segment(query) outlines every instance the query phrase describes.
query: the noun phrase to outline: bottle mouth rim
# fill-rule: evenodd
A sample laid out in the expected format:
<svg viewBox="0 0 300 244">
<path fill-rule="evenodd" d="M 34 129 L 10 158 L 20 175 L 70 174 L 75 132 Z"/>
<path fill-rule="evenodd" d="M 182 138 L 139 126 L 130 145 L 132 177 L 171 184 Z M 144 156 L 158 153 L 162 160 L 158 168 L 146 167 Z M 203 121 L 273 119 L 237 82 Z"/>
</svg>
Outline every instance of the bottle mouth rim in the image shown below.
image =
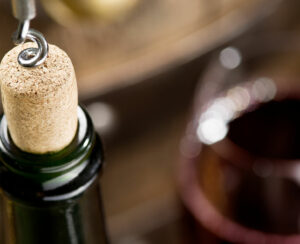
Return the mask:
<svg viewBox="0 0 300 244">
<path fill-rule="evenodd" d="M 22 151 L 13 142 L 10 136 L 5 115 L 3 115 L 0 121 L 0 146 L 1 156 L 5 159 L 1 161 L 8 167 L 17 171 L 37 173 L 53 173 L 66 170 L 75 165 L 83 151 L 86 151 L 91 146 L 93 138 L 93 129 L 92 122 L 86 111 L 82 107 L 78 106 L 77 112 L 78 116 L 78 124 L 76 133 L 70 144 L 60 151 L 46 154 L 34 154 Z M 5 163 L 9 161 L 9 164 Z"/>
</svg>

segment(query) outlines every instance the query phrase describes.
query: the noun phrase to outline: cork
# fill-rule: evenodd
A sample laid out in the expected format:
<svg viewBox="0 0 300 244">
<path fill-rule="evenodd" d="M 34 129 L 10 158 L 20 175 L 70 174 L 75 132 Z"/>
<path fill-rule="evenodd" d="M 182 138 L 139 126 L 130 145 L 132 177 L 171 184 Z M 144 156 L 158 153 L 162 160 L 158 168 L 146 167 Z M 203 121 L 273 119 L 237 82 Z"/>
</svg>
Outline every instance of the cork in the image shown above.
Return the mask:
<svg viewBox="0 0 300 244">
<path fill-rule="evenodd" d="M 45 62 L 37 67 L 31 68 L 25 68 L 18 63 L 17 58 L 21 50 L 35 45 L 32 43 L 26 43 L 10 50 L 4 57 L 0 65 L 0 82 L 3 108 L 7 121 L 9 133 L 14 143 L 22 150 L 29 153 L 42 154 L 54 152 L 61 150 L 69 144 L 75 136 L 77 128 L 77 116 L 78 94 L 75 72 L 71 60 L 64 51 L 54 45 L 49 45 L 49 53 Z"/>
</svg>

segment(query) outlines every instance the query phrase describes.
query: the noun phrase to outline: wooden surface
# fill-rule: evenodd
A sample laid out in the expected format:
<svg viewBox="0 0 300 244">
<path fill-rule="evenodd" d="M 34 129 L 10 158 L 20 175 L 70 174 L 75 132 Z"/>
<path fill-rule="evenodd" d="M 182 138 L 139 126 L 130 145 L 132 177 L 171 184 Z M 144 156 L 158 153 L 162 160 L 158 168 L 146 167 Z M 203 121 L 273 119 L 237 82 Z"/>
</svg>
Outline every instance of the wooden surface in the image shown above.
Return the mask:
<svg viewBox="0 0 300 244">
<path fill-rule="evenodd" d="M 107 148 L 107 166 L 101 179 L 104 203 L 107 215 L 107 222 L 113 243 L 125 243 L 130 240 L 134 243 L 163 243 L 162 240 L 155 242 L 149 240 L 151 240 L 166 235 L 167 240 L 174 239 L 174 243 L 185 243 L 181 241 L 185 237 L 181 222 L 182 216 L 182 211 L 176 188 L 176 167 L 179 157 L 179 143 L 185 127 L 186 119 L 186 114 L 189 110 L 187 107 L 186 110 L 155 127 L 139 135 L 129 138 L 118 147 L 111 148 Z M 164 228 L 171 228 L 169 235 Z M 173 231 L 174 227 L 177 231 Z"/>
</svg>

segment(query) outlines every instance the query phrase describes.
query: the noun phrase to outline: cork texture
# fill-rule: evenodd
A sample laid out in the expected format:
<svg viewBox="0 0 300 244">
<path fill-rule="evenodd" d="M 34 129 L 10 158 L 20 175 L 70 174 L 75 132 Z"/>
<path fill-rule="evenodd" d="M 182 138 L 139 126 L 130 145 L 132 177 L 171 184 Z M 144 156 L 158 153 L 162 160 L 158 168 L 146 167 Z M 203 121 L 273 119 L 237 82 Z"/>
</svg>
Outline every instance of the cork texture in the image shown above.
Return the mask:
<svg viewBox="0 0 300 244">
<path fill-rule="evenodd" d="M 19 53 L 25 48 L 35 45 L 32 43 L 26 43 L 10 50 L 4 57 L 0 65 L 0 80 L 2 100 L 4 112 L 7 120 L 9 132 L 14 143 L 22 150 L 31 153 L 41 154 L 58 151 L 67 146 L 75 136 L 77 128 L 77 116 L 78 94 L 75 72 L 72 63 L 70 59 L 64 51 L 53 45 L 49 45 L 49 53 L 45 62 L 37 67 L 31 68 L 26 68 L 18 64 L 17 58 Z"/>
</svg>

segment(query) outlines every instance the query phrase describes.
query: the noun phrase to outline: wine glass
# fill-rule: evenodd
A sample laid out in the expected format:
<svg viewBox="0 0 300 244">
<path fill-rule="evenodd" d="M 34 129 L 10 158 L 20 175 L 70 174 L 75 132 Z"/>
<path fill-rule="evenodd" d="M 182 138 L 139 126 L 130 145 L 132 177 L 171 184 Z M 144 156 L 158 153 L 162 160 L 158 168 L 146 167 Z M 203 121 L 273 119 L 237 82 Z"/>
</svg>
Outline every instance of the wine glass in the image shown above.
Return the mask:
<svg viewBox="0 0 300 244">
<path fill-rule="evenodd" d="M 179 169 L 179 187 L 182 200 L 191 217 L 194 237 L 199 243 L 236 243 L 265 244 L 300 243 L 300 83 L 297 77 L 297 68 L 300 64 L 300 52 L 299 39 L 297 33 L 290 36 L 265 34 L 256 37 L 251 40 L 241 41 L 234 46 L 224 48 L 213 60 L 202 80 L 202 84 L 196 95 L 192 120 L 188 125 L 180 146 L 182 158 Z"/>
</svg>

